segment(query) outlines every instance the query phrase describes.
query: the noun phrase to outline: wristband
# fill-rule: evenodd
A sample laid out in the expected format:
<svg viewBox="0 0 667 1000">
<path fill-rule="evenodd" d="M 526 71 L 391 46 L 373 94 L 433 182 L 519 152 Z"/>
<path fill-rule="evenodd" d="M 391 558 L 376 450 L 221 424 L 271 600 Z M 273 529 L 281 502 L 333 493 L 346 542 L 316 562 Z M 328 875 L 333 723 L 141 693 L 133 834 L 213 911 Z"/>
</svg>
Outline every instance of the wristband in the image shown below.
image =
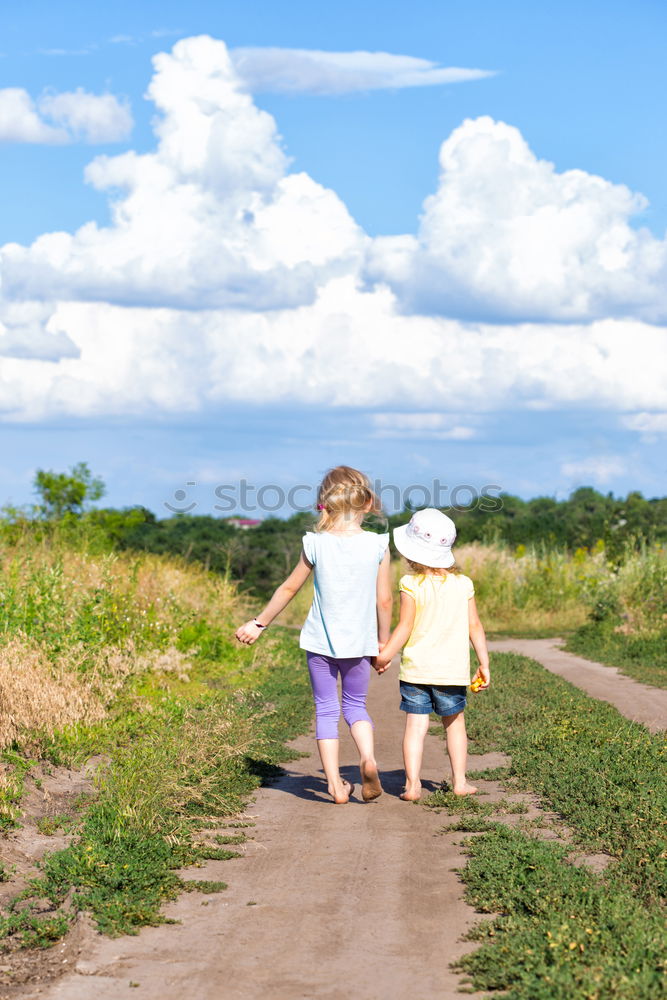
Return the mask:
<svg viewBox="0 0 667 1000">
<path fill-rule="evenodd" d="M 255 619 L 254 618 L 253 622 L 255 626 L 261 629 L 264 629 L 268 627 L 267 625 L 264 625 L 260 623 Z"/>
</svg>

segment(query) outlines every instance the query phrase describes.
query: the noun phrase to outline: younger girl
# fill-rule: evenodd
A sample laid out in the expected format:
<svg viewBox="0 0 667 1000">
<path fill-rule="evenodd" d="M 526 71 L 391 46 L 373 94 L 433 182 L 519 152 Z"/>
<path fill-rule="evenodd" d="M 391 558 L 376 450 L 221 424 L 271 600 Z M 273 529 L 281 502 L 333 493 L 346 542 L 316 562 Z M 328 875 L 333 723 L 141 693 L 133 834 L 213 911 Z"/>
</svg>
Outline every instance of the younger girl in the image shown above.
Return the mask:
<svg viewBox="0 0 667 1000">
<path fill-rule="evenodd" d="M 466 781 L 467 741 L 464 714 L 467 686 L 470 682 L 470 640 L 480 661 L 472 683 L 486 689 L 490 683 L 489 661 L 485 635 L 476 607 L 472 580 L 457 571 L 451 549 L 456 536 L 455 524 L 439 510 L 428 508 L 415 513 L 408 524 L 394 530 L 394 542 L 399 552 L 406 557 L 412 572 L 400 580 L 401 602 L 399 623 L 374 663 L 378 673 L 384 672 L 395 654 L 404 646 L 400 670 L 401 710 L 407 713 L 403 749 L 406 783 L 401 799 L 418 800 L 421 794 L 420 774 L 425 737 L 429 727 L 430 712 L 442 717 L 453 778 L 453 792 L 458 795 L 474 794 L 478 789 Z"/>
<path fill-rule="evenodd" d="M 382 511 L 365 474 L 346 466 L 338 466 L 327 473 L 318 490 L 319 520 L 315 530 L 304 535 L 302 552 L 298 563 L 288 578 L 278 587 L 262 612 L 237 630 L 236 638 L 251 645 L 297 593 L 314 569 L 314 595 L 312 605 L 301 633 L 300 644 L 306 653 L 316 711 L 316 739 L 330 794 L 336 804 L 347 803 L 354 787 L 340 776 L 339 766 L 338 724 L 340 711 L 337 681 L 341 677 L 343 714 L 359 752 L 363 800 L 369 801 L 383 794 L 374 754 L 373 725 L 365 706 L 372 659 L 389 636 L 392 600 L 388 546 L 389 536 L 362 530 L 362 522 L 366 513 Z"/>
</svg>

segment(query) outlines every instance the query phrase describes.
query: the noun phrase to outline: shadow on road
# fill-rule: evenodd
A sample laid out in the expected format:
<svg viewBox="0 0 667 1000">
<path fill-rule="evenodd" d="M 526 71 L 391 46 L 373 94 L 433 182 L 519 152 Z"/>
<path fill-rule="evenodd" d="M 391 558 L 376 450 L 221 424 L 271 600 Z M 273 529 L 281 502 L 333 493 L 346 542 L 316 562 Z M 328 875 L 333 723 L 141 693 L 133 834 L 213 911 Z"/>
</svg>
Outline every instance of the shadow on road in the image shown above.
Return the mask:
<svg viewBox="0 0 667 1000">
<path fill-rule="evenodd" d="M 286 770 L 269 783 L 271 787 L 304 800 L 319 801 L 330 804 L 331 802 L 323 772 L 319 771 L 314 774 L 305 775 Z M 388 771 L 380 769 L 380 776 L 384 791 L 390 795 L 398 796 L 404 787 L 405 775 L 402 769 Z M 355 785 L 355 790 L 350 801 L 363 804 L 361 797 L 359 768 L 352 766 L 342 766 L 340 771 L 343 778 Z M 425 793 L 434 791 L 441 786 L 436 782 L 425 780 L 422 782 Z"/>
</svg>

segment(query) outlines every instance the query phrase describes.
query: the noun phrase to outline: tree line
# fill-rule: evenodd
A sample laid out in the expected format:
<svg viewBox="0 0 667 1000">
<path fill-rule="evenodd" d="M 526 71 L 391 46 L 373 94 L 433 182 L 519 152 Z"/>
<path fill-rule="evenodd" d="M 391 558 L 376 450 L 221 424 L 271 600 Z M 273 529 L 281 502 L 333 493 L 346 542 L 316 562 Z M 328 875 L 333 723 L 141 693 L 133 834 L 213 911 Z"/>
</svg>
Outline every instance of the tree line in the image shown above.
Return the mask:
<svg viewBox="0 0 667 1000">
<path fill-rule="evenodd" d="M 119 509 L 92 506 L 105 494 L 104 482 L 91 473 L 86 463 L 79 463 L 66 473 L 38 470 L 33 483 L 39 502 L 26 508 L 5 508 L 2 529 L 5 535 L 27 530 L 51 533 L 56 525 L 59 533 L 104 549 L 117 548 L 180 555 L 240 581 L 243 588 L 263 597 L 271 592 L 298 560 L 303 533 L 314 525 L 317 513 L 299 513 L 287 518 L 270 517 L 248 530 L 240 530 L 226 519 L 205 515 L 183 514 L 161 518 L 142 506 Z M 477 506 L 461 509 L 442 508 L 456 521 L 459 544 L 477 541 L 510 546 L 539 546 L 571 550 L 603 545 L 609 559 L 618 561 L 629 548 L 667 540 L 667 498 L 646 499 L 636 490 L 623 498 L 601 493 L 590 487 L 581 487 L 562 501 L 548 496 L 524 500 L 510 494 L 501 494 L 498 509 L 485 510 Z M 387 531 L 410 518 L 411 507 L 368 525 L 372 530 Z"/>
</svg>

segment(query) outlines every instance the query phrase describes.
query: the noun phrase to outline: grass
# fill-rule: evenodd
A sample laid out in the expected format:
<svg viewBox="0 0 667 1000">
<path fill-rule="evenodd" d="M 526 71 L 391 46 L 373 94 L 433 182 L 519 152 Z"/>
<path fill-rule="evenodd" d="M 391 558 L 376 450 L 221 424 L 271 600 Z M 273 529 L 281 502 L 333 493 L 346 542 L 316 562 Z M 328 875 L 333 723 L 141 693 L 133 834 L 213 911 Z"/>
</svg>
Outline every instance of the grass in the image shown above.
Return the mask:
<svg viewBox="0 0 667 1000">
<path fill-rule="evenodd" d="M 611 578 L 601 587 L 591 608 L 590 619 L 569 638 L 566 648 L 571 652 L 618 667 L 620 671 L 644 683 L 667 689 L 667 560 L 664 549 L 646 547 L 642 552 L 632 554 L 619 565 Z"/>
<path fill-rule="evenodd" d="M 184 887 L 174 869 L 205 859 L 227 860 L 238 856 L 238 852 L 199 843 L 199 831 L 237 813 L 249 793 L 266 777 L 276 772 L 278 762 L 290 756 L 283 742 L 308 727 L 311 712 L 309 690 L 304 671 L 293 670 L 298 651 L 292 634 L 273 636 L 273 672 L 267 672 L 256 692 L 225 692 L 213 688 L 189 702 L 171 696 L 151 709 L 144 733 L 125 743 L 123 727 L 109 767 L 101 779 L 99 796 L 87 812 L 77 842 L 44 860 L 42 874 L 27 891 L 33 896 L 46 897 L 57 907 L 74 886 L 75 908 L 90 911 L 101 931 L 114 934 L 133 932 L 142 925 L 162 922 L 160 911 L 164 901 L 173 897 Z M 84 731 L 80 734 L 89 749 L 97 749 L 97 735 Z M 67 740 L 67 752 L 78 758 L 82 751 Z"/>
<path fill-rule="evenodd" d="M 614 627 L 605 623 L 591 622 L 584 626 L 568 639 L 565 649 L 588 659 L 615 666 L 623 673 L 643 683 L 664 689 L 667 688 L 667 631 L 651 635 L 628 635 L 615 631 Z"/>
<path fill-rule="evenodd" d="M 548 546 L 515 546 L 472 544 L 457 546 L 455 552 L 458 565 L 474 580 L 478 604 L 488 637 L 565 637 L 570 639 L 570 650 L 615 665 L 639 679 L 662 686 L 667 685 L 667 633 L 667 552 L 663 547 L 646 545 L 638 551 L 631 545 L 618 556 L 607 552 L 602 541 L 591 548 L 578 548 L 572 553 Z M 303 624 L 312 599 L 312 581 L 309 581 L 282 615 L 281 620 L 294 627 Z M 394 588 L 408 568 L 401 559 L 393 563 Z M 610 626 L 600 631 L 596 626 L 602 620 Z M 398 616 L 397 600 L 394 609 L 394 622 Z"/>
<path fill-rule="evenodd" d="M 73 889 L 71 912 L 84 909 L 91 913 L 102 933 L 135 933 L 140 926 L 162 923 L 161 906 L 191 884 L 184 884 L 174 869 L 207 859 L 225 860 L 238 857 L 238 852 L 201 843 L 199 831 L 237 813 L 248 794 L 288 756 L 284 741 L 306 728 L 310 720 L 310 696 L 304 672 L 292 669 L 298 652 L 292 635 L 274 639 L 275 674 L 267 675 L 256 692 L 230 693 L 213 689 L 189 702 L 171 697 L 147 713 L 145 732 L 126 742 L 124 726 L 118 729 L 110 765 L 100 778 L 99 794 L 86 813 L 73 844 L 44 858 L 39 875 L 17 900 L 48 899 L 56 913 Z M 11 912 L 0 921 L 0 933 L 23 946 L 32 946 L 36 924 L 52 925 L 54 914 L 33 918 L 29 927 Z M 98 747 L 99 734 L 82 727 L 78 737 L 86 749 L 83 755 Z M 78 759 L 85 748 L 73 745 L 71 732 L 66 741 L 66 753 Z M 67 914 L 57 924 L 63 934 L 69 924 Z M 244 837 L 233 834 L 224 840 L 238 844 Z M 49 744 L 54 750 L 59 737 L 56 733 Z"/>
<path fill-rule="evenodd" d="M 494 919 L 480 922 L 469 936 L 480 944 L 479 949 L 461 959 L 458 965 L 477 990 L 501 990 L 508 1000 L 656 1000 L 665 995 L 664 910 L 656 906 L 647 908 L 627 883 L 607 880 L 568 863 L 567 848 L 539 840 L 497 823 L 465 846 L 469 855 L 464 874 L 467 900 L 483 912 L 495 914 Z"/>
<path fill-rule="evenodd" d="M 220 891 L 223 883 L 183 882 L 176 870 L 206 860 L 229 861 L 239 852 L 207 842 L 206 828 L 252 825 L 233 821 L 249 795 L 260 783 L 279 772 L 279 763 L 291 756 L 284 742 L 308 728 L 311 714 L 310 691 L 295 633 L 275 628 L 250 650 L 233 642 L 233 628 L 250 613 L 230 582 L 182 561 L 162 557 L 89 553 L 25 539 L 22 550 L 5 549 L 0 558 L 4 574 L 0 597 L 0 697 L 13 706 L 0 727 L 1 764 L 0 819 L 7 826 L 18 824 L 24 778 L 38 759 L 76 768 L 97 754 L 102 759 L 95 795 L 75 814 L 41 818 L 37 829 L 48 836 L 63 828 L 75 835 L 68 847 L 44 856 L 39 874 L 0 916 L 2 948 L 45 946 L 65 934 L 77 910 L 90 911 L 100 930 L 109 934 L 132 933 L 144 925 L 162 923 L 162 904 L 182 890 Z M 242 843 L 243 835 L 231 831 L 228 841 Z"/>
<path fill-rule="evenodd" d="M 8 829 L 16 825 L 20 812 L 20 803 L 25 789 L 25 779 L 37 761 L 28 756 L 24 756 L 8 747 L 0 752 L 0 831 Z"/>
<path fill-rule="evenodd" d="M 664 927 L 667 785 L 664 743 L 637 724 L 626 721 L 611 706 L 593 700 L 529 659 L 511 654 L 493 654 L 494 683 L 486 694 L 473 699 L 466 718 L 473 749 L 478 753 L 500 748 L 512 756 L 509 774 L 513 785 L 534 790 L 568 824 L 574 841 L 571 847 L 539 840 L 530 827 L 511 829 L 493 820 L 495 810 L 482 800 L 465 807 L 442 793 L 434 804 L 460 816 L 452 826 L 475 835 L 466 845 L 468 860 L 462 874 L 468 899 L 478 910 L 496 915 L 474 928 L 471 937 L 482 945 L 458 964 L 476 990 L 503 990 L 510 1000 L 618 1000 L 650 1000 L 665 995 Z M 608 853 L 613 860 L 601 875 L 569 863 L 574 849 Z"/>
</svg>

